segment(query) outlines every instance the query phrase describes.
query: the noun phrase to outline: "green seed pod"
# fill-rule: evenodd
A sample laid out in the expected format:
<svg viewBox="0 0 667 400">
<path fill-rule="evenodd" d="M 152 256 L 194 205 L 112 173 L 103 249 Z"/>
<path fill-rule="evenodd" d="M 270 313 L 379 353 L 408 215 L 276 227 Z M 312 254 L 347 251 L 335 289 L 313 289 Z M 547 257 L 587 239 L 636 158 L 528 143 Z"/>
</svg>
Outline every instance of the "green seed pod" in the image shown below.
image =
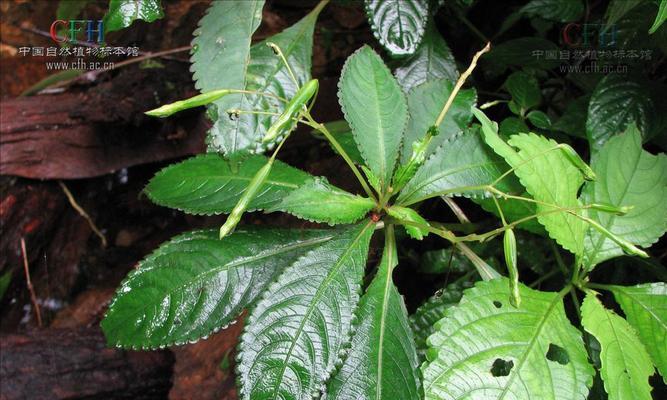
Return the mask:
<svg viewBox="0 0 667 400">
<path fill-rule="evenodd" d="M 225 89 L 221 89 L 208 92 L 183 100 L 177 101 L 173 103 L 162 106 L 144 113 L 148 115 L 162 118 L 167 117 L 177 112 L 187 109 L 206 105 L 223 97 L 231 92 L 231 90 Z"/>
<path fill-rule="evenodd" d="M 519 280 L 517 264 L 517 259 L 516 240 L 512 229 L 506 229 L 504 237 L 504 250 L 505 260 L 509 274 L 509 283 L 510 293 L 509 300 L 510 304 L 516 308 L 518 308 L 521 301 L 519 289 Z"/>
<path fill-rule="evenodd" d="M 566 144 L 560 144 L 559 146 L 560 148 L 571 163 L 583 173 L 585 180 L 595 180 L 596 176 L 593 170 L 585 163 L 574 149 L 570 146 Z"/>
<path fill-rule="evenodd" d="M 589 205 L 592 209 L 604 212 L 611 213 L 621 216 L 626 214 L 634 207 L 630 206 L 625 206 L 617 207 L 607 203 L 594 203 Z"/>
<path fill-rule="evenodd" d="M 304 85 L 299 90 L 289 102 L 284 111 L 277 119 L 273 125 L 268 129 L 265 136 L 262 141 L 267 142 L 273 140 L 284 132 L 289 130 L 293 125 L 292 119 L 296 117 L 310 99 L 314 96 L 318 89 L 319 83 L 317 79 L 312 79 Z"/>
<path fill-rule="evenodd" d="M 266 180 L 271 170 L 273 162 L 273 157 L 263 167 L 259 169 L 250 182 L 242 196 L 237 203 L 220 229 L 220 239 L 222 239 L 233 231 L 240 220 L 248 205 L 256 195 Z"/>
</svg>

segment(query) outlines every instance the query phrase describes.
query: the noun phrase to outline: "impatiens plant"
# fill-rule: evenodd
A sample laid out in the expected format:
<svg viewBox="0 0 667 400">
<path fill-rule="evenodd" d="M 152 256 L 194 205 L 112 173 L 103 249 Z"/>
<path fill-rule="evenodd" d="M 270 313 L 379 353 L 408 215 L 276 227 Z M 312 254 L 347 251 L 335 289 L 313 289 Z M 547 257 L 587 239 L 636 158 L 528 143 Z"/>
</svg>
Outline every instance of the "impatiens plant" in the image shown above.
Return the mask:
<svg viewBox="0 0 667 400">
<path fill-rule="evenodd" d="M 393 74 L 376 50 L 364 45 L 346 60 L 338 85 L 338 99 L 346 120 L 323 124 L 310 114 L 320 85 L 310 74 L 314 26 L 326 0 L 296 24 L 255 45 L 250 41 L 261 20 L 263 1 L 214 1 L 194 35 L 192 61 L 199 96 L 147 112 L 161 118 L 187 108 L 206 105 L 213 124 L 208 136 L 209 152 L 165 168 L 150 181 L 145 191 L 155 203 L 197 215 L 229 214 L 221 228 L 182 233 L 145 258 L 121 285 L 101 325 L 111 346 L 145 350 L 196 342 L 232 324 L 247 309 L 235 364 L 241 399 L 587 399 L 597 370 L 609 399 L 651 399 L 649 380 L 655 369 L 667 377 L 667 285 L 659 282 L 628 286 L 591 282 L 591 273 L 604 261 L 626 254 L 633 260 L 649 257 L 647 249 L 667 230 L 667 156 L 648 153 L 642 146 L 648 135 L 647 106 L 633 103 L 645 112 L 619 116 L 609 109 L 612 76 L 602 79 L 592 95 L 584 128 L 593 154 L 590 165 L 566 142 L 554 140 L 552 117 L 537 109 L 544 97 L 535 71 L 513 71 L 502 86 L 510 96 L 478 106 L 475 88 L 462 89 L 481 57 L 510 65 L 515 61 L 488 45 L 474 55 L 467 70 L 461 73 L 430 17 L 437 7 L 437 1 L 365 1 L 370 24 L 381 45 L 400 58 Z M 450 244 L 444 255 L 429 255 L 427 269 L 461 273 L 410 315 L 392 273 L 402 266 L 401 243 L 429 236 Z M 305 125 L 328 142 L 358 180 L 361 194 L 350 193 L 277 159 L 296 126 Z M 531 262 L 532 242 L 550 243 L 552 239 L 572 256 L 563 257 L 554 246 L 556 257 L 541 273 L 548 280 L 553 271 L 566 277 L 558 291 L 540 291 L 522 282 L 522 259 Z M 241 224 L 244 213 L 285 213 L 323 225 L 318 229 L 291 229 Z M 478 230 L 456 203 L 463 196 L 499 217 L 494 227 Z M 460 220 L 458 224 L 426 217 L 421 205 L 443 201 Z M 499 125 L 481 111 L 505 102 L 514 116 Z M 584 7 L 550 8 L 556 19 L 575 20 Z M 603 304 L 597 290 L 612 293 L 625 317 Z M 376 235 L 383 243 L 379 263 L 367 266 Z M 517 15 L 534 15 L 538 4 L 558 1 L 534 0 Z M 504 262 L 492 262 L 494 248 Z M 520 231 L 534 232 L 528 240 Z"/>
</svg>

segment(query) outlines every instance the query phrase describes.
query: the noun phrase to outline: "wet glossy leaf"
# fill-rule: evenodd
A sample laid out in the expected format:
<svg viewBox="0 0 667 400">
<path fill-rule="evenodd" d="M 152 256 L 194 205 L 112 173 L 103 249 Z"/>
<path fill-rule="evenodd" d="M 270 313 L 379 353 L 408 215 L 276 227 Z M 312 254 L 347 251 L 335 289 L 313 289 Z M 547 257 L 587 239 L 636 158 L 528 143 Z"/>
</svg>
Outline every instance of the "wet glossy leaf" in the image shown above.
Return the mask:
<svg viewBox="0 0 667 400">
<path fill-rule="evenodd" d="M 661 282 L 629 286 L 612 286 L 610 289 L 613 293 L 616 300 L 621 306 L 628 322 L 635 330 L 665 382 L 667 382 L 667 285 Z"/>
<path fill-rule="evenodd" d="M 306 230 L 242 229 L 220 241 L 217 230 L 195 231 L 178 236 L 163 245 L 141 262 L 138 269 L 130 273 L 118 290 L 101 325 L 110 344 L 130 348 L 155 348 L 195 341 L 221 329 L 233 322 L 243 309 L 253 303 L 261 293 L 286 267 L 308 251 L 329 241 L 335 236 L 335 231 Z"/>
<path fill-rule="evenodd" d="M 592 94 L 589 105 L 586 127 L 586 133 L 591 147 L 594 151 L 598 150 L 612 137 L 625 131 L 630 124 L 634 122 L 640 130 L 644 141 L 656 134 L 656 111 L 653 99 L 650 95 L 650 89 L 645 82 L 618 74 L 610 74 L 600 81 Z"/>
<path fill-rule="evenodd" d="M 425 83 L 414 88 L 407 95 L 408 108 L 410 117 L 404 137 L 401 153 L 401 162 L 406 164 L 412 153 L 412 144 L 417 141 L 423 139 L 429 128 L 434 125 L 438 116 L 453 90 L 454 82 L 447 79 L 439 79 L 435 81 Z M 471 107 L 476 104 L 477 97 L 475 88 L 460 90 L 438 129 L 438 135 L 433 138 L 426 152 L 426 157 L 430 156 L 443 143 L 467 127 L 472 118 Z"/>
<path fill-rule="evenodd" d="M 406 185 L 397 199 L 398 203 L 404 205 L 413 204 L 431 197 L 443 195 L 451 196 L 482 197 L 486 196 L 486 190 L 480 187 L 492 183 L 510 168 L 504 160 L 493 152 L 485 143 L 477 130 L 471 130 L 454 137 L 442 144 L 440 148 L 429 158 Z M 511 191 L 520 188 L 512 175 L 501 181 L 496 187 Z"/>
<path fill-rule="evenodd" d="M 365 0 L 365 6 L 370 25 L 375 36 L 390 53 L 396 55 L 408 55 L 414 53 L 419 45 L 424 34 L 428 15 L 428 1 L 424 0 Z"/>
<path fill-rule="evenodd" d="M 571 163 L 555 141 L 530 133 L 513 135 L 506 144 L 497 134 L 497 124 L 493 123 L 479 110 L 473 111 L 482 124 L 485 142 L 515 168 L 514 172 L 522 184 L 538 203 L 535 210 L 541 214 L 538 219 L 548 232 L 561 246 L 575 254 L 582 255 L 585 230 L 589 227 L 586 223 L 571 213 L 559 210 L 566 209 L 577 214 L 581 213 L 579 201 L 577 197 L 579 189 L 584 180 L 581 171 Z"/>
<path fill-rule="evenodd" d="M 219 155 L 210 153 L 191 158 L 180 163 L 172 165 L 162 170 L 150 181 L 145 190 L 151 200 L 160 205 L 178 209 L 188 213 L 210 215 L 230 212 L 241 197 L 253 176 L 267 163 L 267 158 L 259 155 L 251 155 L 227 160 Z M 265 209 L 275 206 L 288 194 L 302 185 L 313 180 L 309 174 L 276 160 L 266 181 L 255 198 L 251 200 L 248 207 L 248 211 Z"/>
<path fill-rule="evenodd" d="M 395 245 L 387 243 L 377 274 L 361 299 L 356 316 L 359 324 L 355 330 L 350 349 L 341 368 L 328 384 L 326 399 L 350 399 L 367 400 L 385 398 L 411 400 L 419 398 L 420 380 L 418 370 L 418 359 L 405 305 L 403 299 L 393 282 L 392 273 L 397 261 Z"/>
<path fill-rule="evenodd" d="M 137 19 L 143 20 L 147 22 L 151 22 L 164 17 L 164 14 L 160 0 L 110 0 L 108 11 L 103 20 L 104 24 L 104 28 L 106 32 L 116 31 L 130 26 Z"/>
<path fill-rule="evenodd" d="M 321 178 L 316 178 L 291 192 L 279 203 L 268 211 L 282 211 L 313 222 L 324 222 L 332 225 L 356 222 L 367 214 L 375 205 L 372 200 L 347 192 L 332 185 Z"/>
<path fill-rule="evenodd" d="M 339 99 L 346 118 L 352 129 L 355 140 L 366 164 L 379 179 L 383 187 L 389 185 L 396 162 L 403 134 L 408 118 L 406 100 L 404 95 L 395 79 L 380 57 L 369 46 L 364 46 L 349 57 L 343 68 L 339 85 Z"/>
<path fill-rule="evenodd" d="M 503 278 L 477 283 L 473 289 L 465 290 L 459 305 L 446 309 L 444 318 L 435 324 L 435 333 L 428 338 L 427 361 L 422 367 L 426 400 L 443 400 L 480 397 L 486 399 L 498 399 L 509 398 L 524 399 L 585 400 L 593 378 L 593 369 L 588 363 L 583 341 L 578 330 L 571 325 L 565 314 L 562 299 L 557 293 L 535 291 L 521 284 L 520 291 L 523 300 L 520 308 L 511 307 L 508 302 L 509 291 L 507 280 Z M 549 351 L 557 353 L 560 357 L 549 357 Z"/>
<path fill-rule="evenodd" d="M 428 81 L 443 79 L 454 82 L 459 78 L 459 72 L 455 60 L 447 44 L 440 34 L 435 26 L 434 22 L 430 21 L 428 25 L 424 38 L 414 54 L 402 61 L 395 70 L 394 73 L 404 92 L 408 93 L 411 89 Z"/>
<path fill-rule="evenodd" d="M 334 239 L 308 253 L 286 269 L 277 281 L 270 286 L 250 315 L 241 340 L 237 368 L 237 374 L 240 385 L 240 398 L 247 400 L 278 399 L 310 399 L 317 394 L 339 363 L 349 342 L 352 331 L 353 314 L 358 303 L 370 239 L 374 229 L 374 222 L 348 228 L 338 233 Z"/>
<path fill-rule="evenodd" d="M 632 399 L 641 400 L 652 400 L 651 389 L 648 379 L 654 372 L 651 360 L 644 347 L 631 326 L 622 318 L 612 311 L 605 308 L 593 294 L 587 294 L 581 308 L 582 326 L 598 340 L 601 346 L 601 351 L 600 355 L 601 363 L 600 373 L 610 400 Z"/>
<path fill-rule="evenodd" d="M 612 137 L 593 159 L 592 167 L 598 177 L 596 181 L 587 183 L 582 194 L 582 201 L 587 204 L 594 203 L 610 204 L 615 207 L 633 207 L 624 215 L 593 210 L 589 210 L 589 216 L 614 234 L 632 243 L 647 247 L 657 241 L 667 230 L 667 156 L 660 154 L 655 156 L 642 149 L 640 132 L 632 125 L 624 134 Z M 603 261 L 623 254 L 623 248 L 596 230 L 589 229 L 585 239 L 585 262 L 589 269 Z"/>
</svg>

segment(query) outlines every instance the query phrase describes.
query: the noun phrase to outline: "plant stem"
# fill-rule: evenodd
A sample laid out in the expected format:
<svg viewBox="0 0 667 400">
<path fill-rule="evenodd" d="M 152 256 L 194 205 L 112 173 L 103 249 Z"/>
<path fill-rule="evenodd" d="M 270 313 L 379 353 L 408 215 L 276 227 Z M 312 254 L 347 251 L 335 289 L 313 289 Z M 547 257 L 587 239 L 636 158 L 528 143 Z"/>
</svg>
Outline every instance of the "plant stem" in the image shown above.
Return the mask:
<svg viewBox="0 0 667 400">
<path fill-rule="evenodd" d="M 482 259 L 471 249 L 463 243 L 458 243 L 457 246 L 464 255 L 471 261 L 477 270 L 480 275 L 482 279 L 486 281 L 499 278 L 501 275 L 487 263 Z"/>
<path fill-rule="evenodd" d="M 304 113 L 304 117 L 310 122 L 310 126 L 319 131 L 326 137 L 337 152 L 341 155 L 352 171 L 368 196 L 377 204 L 379 204 L 378 200 L 368 185 L 361 173 L 352 160 L 342 147 L 340 144 L 328 130 L 325 125 L 315 121 L 309 113 Z"/>
</svg>

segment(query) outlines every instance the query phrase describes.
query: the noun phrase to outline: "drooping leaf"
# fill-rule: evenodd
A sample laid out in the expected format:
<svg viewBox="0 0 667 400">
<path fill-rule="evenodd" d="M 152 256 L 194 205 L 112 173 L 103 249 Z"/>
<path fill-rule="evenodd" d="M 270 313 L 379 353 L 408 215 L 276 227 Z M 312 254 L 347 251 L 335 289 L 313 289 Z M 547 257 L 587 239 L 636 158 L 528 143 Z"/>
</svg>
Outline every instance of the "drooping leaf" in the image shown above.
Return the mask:
<svg viewBox="0 0 667 400">
<path fill-rule="evenodd" d="M 613 136 L 625 131 L 626 127 L 633 122 L 638 126 L 644 141 L 656 135 L 656 111 L 653 99 L 650 95 L 650 89 L 647 83 L 621 74 L 609 74 L 599 82 L 592 94 L 589 105 L 586 126 L 586 133 L 591 147 L 594 151 L 598 150 Z"/>
<path fill-rule="evenodd" d="M 428 24 L 424 38 L 414 54 L 401 62 L 394 72 L 397 79 L 405 93 L 425 82 L 444 78 L 449 81 L 454 82 L 459 78 L 459 72 L 455 60 L 447 44 L 438 31 L 433 21 Z"/>
<path fill-rule="evenodd" d="M 429 158 L 406 185 L 397 199 L 397 203 L 404 205 L 410 205 L 426 199 L 440 195 L 474 197 L 483 197 L 487 195 L 488 191 L 482 187 L 491 184 L 510 168 L 502 158 L 493 153 L 492 149 L 487 146 L 476 129 L 472 129 L 464 133 L 457 135 L 446 142 Z M 496 188 L 513 192 L 520 188 L 512 175 L 499 181 Z"/>
<path fill-rule="evenodd" d="M 374 35 L 389 52 L 394 55 L 408 55 L 415 52 L 421 41 L 425 31 L 428 14 L 428 2 L 423 0 L 365 0 L 366 13 Z"/>
<path fill-rule="evenodd" d="M 188 213 L 210 215 L 230 212 L 241 197 L 253 176 L 267 163 L 267 157 L 254 155 L 226 160 L 220 155 L 210 153 L 191 158 L 180 163 L 169 166 L 162 170 L 150 181 L 145 190 L 151 200 L 160 205 L 178 209 Z M 313 179 L 309 174 L 276 160 L 267 179 L 259 193 L 250 203 L 247 209 L 249 211 L 266 209 L 274 206 L 292 191 Z"/>
<path fill-rule="evenodd" d="M 615 207 L 633 207 L 624 215 L 593 210 L 589 210 L 589 217 L 599 223 L 608 230 L 631 243 L 647 247 L 657 241 L 667 230 L 667 157 L 664 153 L 655 156 L 642 149 L 640 133 L 633 124 L 625 133 L 611 138 L 593 159 L 592 167 L 598 177 L 596 181 L 587 183 L 582 194 L 582 199 L 585 204 L 598 203 L 608 204 Z M 585 264 L 590 268 L 603 261 L 623 254 L 622 248 L 617 244 L 597 231 L 589 229 L 585 239 Z"/>
<path fill-rule="evenodd" d="M 509 293 L 507 280 L 503 278 L 484 282 L 478 282 L 474 288 L 466 290 L 458 306 L 447 309 L 444 318 L 435 324 L 435 333 L 428 338 L 427 361 L 422 367 L 426 400 L 443 400 L 469 398 L 500 399 L 506 398 L 527 399 L 581 400 L 585 399 L 593 379 L 593 368 L 588 364 L 586 351 L 579 331 L 571 325 L 565 314 L 561 296 L 556 293 L 535 291 L 521 284 L 520 291 L 523 300 L 520 308 L 511 307 L 507 300 Z"/>
<path fill-rule="evenodd" d="M 522 184 L 538 203 L 535 205 L 537 213 L 541 214 L 537 219 L 545 227 L 550 236 L 566 249 L 577 255 L 582 255 L 585 230 L 588 225 L 574 214 L 581 214 L 580 204 L 577 198 L 579 188 L 584 180 L 581 171 L 573 165 L 555 141 L 530 133 L 513 135 L 506 144 L 497 134 L 497 124 L 491 122 L 481 111 L 474 108 L 473 112 L 481 123 L 485 141 L 514 168 L 514 172 Z"/>
<path fill-rule="evenodd" d="M 614 286 L 610 288 L 616 300 L 621 306 L 628 322 L 635 330 L 665 382 L 667 382 L 667 285 L 661 282 L 637 285 L 628 287 L 624 286 Z"/>
<path fill-rule="evenodd" d="M 654 370 L 651 360 L 644 347 L 631 326 L 622 318 L 612 311 L 605 308 L 593 294 L 587 294 L 581 307 L 581 315 L 583 328 L 595 337 L 601 345 L 601 351 L 600 355 L 601 363 L 600 373 L 610 400 L 632 399 L 641 400 L 651 400 L 651 388 L 648 381 Z"/>
<path fill-rule="evenodd" d="M 283 198 L 281 202 L 267 211 L 283 211 L 301 218 L 316 222 L 325 222 L 332 225 L 356 222 L 367 214 L 375 205 L 371 199 L 352 194 L 329 184 L 323 178 L 316 178 L 296 189 Z"/>
<path fill-rule="evenodd" d="M 504 84 L 505 89 L 509 92 L 512 97 L 512 99 L 524 112 L 538 105 L 541 100 L 541 92 L 537 80 L 532 76 L 522 71 L 518 71 L 513 73 L 509 76 Z"/>
<path fill-rule="evenodd" d="M 358 303 L 370 239 L 376 224 L 368 222 L 362 225 L 357 225 L 338 233 L 334 239 L 308 253 L 286 269 L 274 284 L 270 286 L 249 316 L 240 344 L 241 353 L 238 358 L 237 374 L 240 385 L 240 398 L 246 400 L 279 399 L 310 399 L 316 395 L 341 361 L 341 354 L 349 342 L 352 331 L 353 314 Z"/>
<path fill-rule="evenodd" d="M 161 0 L 110 0 L 108 11 L 103 20 L 105 32 L 110 32 L 119 30 L 130 26 L 136 20 L 143 20 L 150 23 L 165 16 L 161 4 Z"/>
<path fill-rule="evenodd" d="M 453 283 L 438 291 L 420 306 L 410 317 L 410 324 L 414 334 L 417 351 L 421 361 L 425 361 L 427 348 L 427 338 L 435 332 L 434 325 L 440 320 L 445 317 L 445 310 L 458 304 L 463 294 L 463 289 L 471 286 L 471 282 L 461 283 Z"/>
<path fill-rule="evenodd" d="M 582 0 L 531 0 L 530 2 L 521 8 L 520 12 L 531 17 L 537 17 L 558 22 L 568 22 L 577 21 L 584 12 L 584 4 Z"/>
<path fill-rule="evenodd" d="M 398 84 L 380 57 L 369 46 L 364 46 L 349 57 L 343 68 L 339 85 L 339 99 L 346 119 L 349 123 L 360 151 L 368 166 L 379 179 L 383 187 L 389 185 L 400 148 L 402 136 L 408 119 L 406 100 Z"/>
<path fill-rule="evenodd" d="M 412 144 L 416 141 L 421 140 L 435 123 L 438 116 L 453 90 L 454 82 L 447 79 L 439 79 L 435 81 L 425 83 L 414 88 L 407 95 L 408 108 L 410 117 L 404 137 L 401 155 L 401 162 L 406 164 L 412 153 Z M 471 107 L 475 105 L 477 99 L 476 90 L 472 88 L 459 91 L 444 119 L 438 127 L 438 135 L 433 138 L 426 152 L 426 157 L 430 156 L 441 144 L 466 128 L 472 118 Z"/>
<path fill-rule="evenodd" d="M 308 251 L 324 244 L 335 236 L 336 231 L 305 230 L 245 229 L 237 231 L 223 240 L 219 240 L 217 230 L 195 231 L 178 236 L 165 244 L 141 262 L 138 269 L 130 273 L 118 290 L 102 323 L 108 344 L 130 348 L 156 348 L 195 341 L 221 329 L 233 322 L 243 309 L 253 303 L 261 293 L 286 267 Z"/>
<path fill-rule="evenodd" d="M 359 322 L 352 339 L 351 347 L 341 368 L 328 384 L 327 399 L 344 399 L 371 400 L 387 398 L 411 400 L 419 398 L 420 379 L 418 372 L 418 360 L 412 333 L 408 320 L 408 315 L 403 299 L 393 282 L 392 273 L 397 261 L 396 248 L 392 238 L 388 238 L 377 274 L 361 299 L 356 317 Z"/>
<path fill-rule="evenodd" d="M 659 4 L 658 14 L 657 14 L 653 24 L 649 30 L 649 33 L 652 34 L 656 32 L 660 27 L 667 19 L 667 0 L 661 0 Z"/>
</svg>

